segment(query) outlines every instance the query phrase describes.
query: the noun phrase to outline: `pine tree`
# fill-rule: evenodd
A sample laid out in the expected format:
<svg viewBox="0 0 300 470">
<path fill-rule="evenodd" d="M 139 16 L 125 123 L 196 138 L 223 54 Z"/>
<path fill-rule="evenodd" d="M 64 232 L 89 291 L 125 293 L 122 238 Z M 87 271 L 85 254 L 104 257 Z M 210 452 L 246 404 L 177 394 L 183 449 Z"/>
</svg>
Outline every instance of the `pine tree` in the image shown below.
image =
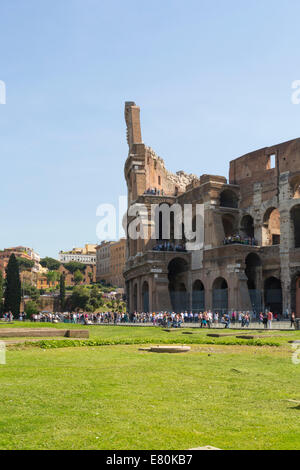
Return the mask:
<svg viewBox="0 0 300 470">
<path fill-rule="evenodd" d="M 61 311 L 65 310 L 64 309 L 65 301 L 65 278 L 64 274 L 61 274 L 60 279 L 60 295 L 59 293 L 60 303 Z"/>
<path fill-rule="evenodd" d="M 16 258 L 13 253 L 10 257 L 8 264 L 6 268 L 6 284 L 4 306 L 4 311 L 7 312 L 11 311 L 14 316 L 18 316 L 20 312 L 21 294 L 21 286 L 19 270 L 19 266 Z"/>
</svg>

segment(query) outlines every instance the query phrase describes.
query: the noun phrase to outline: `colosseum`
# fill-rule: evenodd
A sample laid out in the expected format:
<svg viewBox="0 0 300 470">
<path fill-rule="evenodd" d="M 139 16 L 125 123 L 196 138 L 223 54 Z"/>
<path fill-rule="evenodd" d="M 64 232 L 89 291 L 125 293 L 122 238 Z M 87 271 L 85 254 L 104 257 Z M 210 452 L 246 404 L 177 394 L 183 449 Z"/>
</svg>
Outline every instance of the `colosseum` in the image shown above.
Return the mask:
<svg viewBox="0 0 300 470">
<path fill-rule="evenodd" d="M 191 204 L 193 208 L 198 204 L 204 208 L 204 243 L 200 250 L 187 251 L 184 231 L 180 240 L 174 239 L 174 230 L 170 233 L 171 240 L 164 240 L 159 227 L 157 240 L 150 236 L 138 239 L 127 238 L 127 259 L 124 274 L 126 285 L 126 293 L 129 312 L 170 311 L 198 311 L 209 310 L 221 312 L 239 310 L 259 312 L 268 307 L 276 315 L 287 315 L 293 311 L 300 317 L 300 138 L 249 153 L 231 161 L 229 165 L 229 180 L 222 176 L 204 174 L 200 176 L 188 175 L 182 171 L 172 174 L 166 168 L 163 160 L 149 147 L 142 142 L 140 119 L 140 108 L 133 102 L 125 102 L 125 115 L 129 151 L 125 166 L 125 174 L 128 190 L 128 206 L 145 207 L 150 211 L 151 206 L 160 208 L 163 203 L 171 206 L 175 203 L 182 205 Z M 134 218 L 131 214 L 127 219 L 127 227 Z M 152 223 L 147 214 L 149 228 Z"/>
</svg>

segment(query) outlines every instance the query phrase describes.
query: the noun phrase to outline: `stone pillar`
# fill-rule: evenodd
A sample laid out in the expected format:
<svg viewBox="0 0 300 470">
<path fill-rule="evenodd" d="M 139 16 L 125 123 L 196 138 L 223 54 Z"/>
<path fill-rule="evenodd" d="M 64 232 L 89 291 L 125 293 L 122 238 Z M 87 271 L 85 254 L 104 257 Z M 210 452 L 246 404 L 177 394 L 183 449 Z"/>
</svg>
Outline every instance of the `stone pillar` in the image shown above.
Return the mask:
<svg viewBox="0 0 300 470">
<path fill-rule="evenodd" d="M 192 284 L 193 286 L 192 278 L 192 274 L 190 270 L 188 273 L 187 285 L 188 303 L 188 307 L 189 311 L 192 311 Z"/>
<path fill-rule="evenodd" d="M 254 236 L 257 241 L 259 246 L 262 246 L 262 217 L 261 213 L 262 195 L 262 187 L 261 183 L 255 183 L 253 186 L 253 195 L 254 217 Z"/>
<path fill-rule="evenodd" d="M 153 310 L 153 278 L 152 276 L 148 278 L 149 292 L 149 311 L 152 312 Z"/>
<path fill-rule="evenodd" d="M 140 314 L 141 313 L 143 309 L 142 294 L 141 281 L 141 277 L 137 278 L 137 310 Z"/>
<path fill-rule="evenodd" d="M 168 286 L 169 282 L 167 273 L 162 273 L 160 274 L 155 274 L 155 280 L 154 278 L 155 288 L 155 300 L 154 307 L 155 311 L 160 311 L 158 310 L 167 311 L 172 311 L 172 307 L 169 292 Z"/>
<path fill-rule="evenodd" d="M 211 310 L 212 312 L 213 306 L 213 291 L 212 287 L 208 287 L 210 288 L 205 289 L 205 310 Z"/>
<path fill-rule="evenodd" d="M 133 293 L 134 288 L 133 290 L 134 285 L 133 284 L 133 280 L 130 280 L 129 283 L 129 299 L 130 313 L 133 313 L 134 309 L 134 304 L 133 297 L 134 291 Z"/>
<path fill-rule="evenodd" d="M 281 280 L 283 301 L 282 305 L 283 313 L 287 310 L 291 313 L 291 287 L 290 264 L 290 254 L 289 256 L 290 249 L 291 231 L 290 210 L 289 197 L 290 193 L 289 180 L 289 171 L 284 173 L 280 174 L 279 183 L 279 200 L 280 222 L 280 264 L 281 274 L 280 276 Z"/>
</svg>

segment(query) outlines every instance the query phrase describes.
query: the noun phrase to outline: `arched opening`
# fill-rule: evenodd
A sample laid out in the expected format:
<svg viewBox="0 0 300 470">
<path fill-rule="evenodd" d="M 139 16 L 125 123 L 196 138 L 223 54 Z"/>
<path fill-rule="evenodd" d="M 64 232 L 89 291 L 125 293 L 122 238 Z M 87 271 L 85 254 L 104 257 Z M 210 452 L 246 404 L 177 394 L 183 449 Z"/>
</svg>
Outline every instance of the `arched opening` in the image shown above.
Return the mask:
<svg viewBox="0 0 300 470">
<path fill-rule="evenodd" d="M 133 296 L 133 309 L 136 313 L 137 311 L 137 284 L 134 285 Z"/>
<path fill-rule="evenodd" d="M 149 286 L 147 281 L 144 281 L 142 288 L 142 298 L 143 312 L 148 313 L 149 313 Z"/>
<path fill-rule="evenodd" d="M 280 214 L 278 208 L 269 208 L 266 212 L 264 216 L 263 223 L 263 234 L 262 238 L 263 246 L 280 245 Z"/>
<path fill-rule="evenodd" d="M 227 282 L 224 278 L 220 277 L 216 279 L 215 280 L 213 284 L 213 310 L 218 312 L 221 313 L 226 313 L 228 309 L 228 286 Z"/>
<path fill-rule="evenodd" d="M 299 205 L 292 207 L 290 214 L 292 225 L 294 236 L 294 247 L 299 249 L 300 245 L 300 205 Z"/>
<path fill-rule="evenodd" d="M 186 273 L 188 270 L 188 263 L 184 259 L 180 258 L 176 258 L 169 262 L 168 268 L 169 290 L 170 298 L 173 311 L 179 313 L 188 310 L 188 294 L 186 288 Z"/>
<path fill-rule="evenodd" d="M 296 175 L 290 182 L 291 195 L 293 199 L 300 199 L 300 175 Z"/>
<path fill-rule="evenodd" d="M 235 192 L 231 190 L 227 189 L 223 191 L 222 191 L 220 195 L 220 205 L 221 207 L 232 208 L 238 208 L 238 198 Z"/>
<path fill-rule="evenodd" d="M 254 238 L 254 221 L 251 215 L 246 215 L 242 218 L 241 223 L 241 233 L 243 237 L 247 237 Z"/>
<path fill-rule="evenodd" d="M 235 221 L 233 216 L 227 214 L 222 216 L 222 221 L 224 232 L 225 237 L 229 237 L 233 236 L 236 232 L 235 227 Z"/>
<path fill-rule="evenodd" d="M 265 308 L 270 309 L 273 314 L 282 315 L 282 290 L 281 283 L 280 279 L 273 277 L 269 277 L 271 278 L 266 279 L 264 285 L 264 290 Z"/>
<path fill-rule="evenodd" d="M 250 253 L 246 258 L 245 262 L 246 266 L 245 272 L 247 277 L 247 284 L 250 298 L 253 311 L 258 312 L 258 313 L 262 311 L 262 295 L 260 287 L 261 283 L 262 267 L 262 263 L 260 257 L 255 253 Z"/>
<path fill-rule="evenodd" d="M 159 251 L 185 251 L 184 227 L 182 223 L 182 212 L 180 206 L 174 204 L 171 207 L 168 203 L 164 203 L 156 207 L 155 212 L 155 222 L 154 226 L 156 243 L 152 249 Z"/>
<path fill-rule="evenodd" d="M 203 312 L 205 308 L 205 291 L 203 283 L 199 280 L 196 280 L 193 285 L 192 292 L 192 308 L 193 312 L 198 312 L 198 314 L 201 310 Z"/>
</svg>

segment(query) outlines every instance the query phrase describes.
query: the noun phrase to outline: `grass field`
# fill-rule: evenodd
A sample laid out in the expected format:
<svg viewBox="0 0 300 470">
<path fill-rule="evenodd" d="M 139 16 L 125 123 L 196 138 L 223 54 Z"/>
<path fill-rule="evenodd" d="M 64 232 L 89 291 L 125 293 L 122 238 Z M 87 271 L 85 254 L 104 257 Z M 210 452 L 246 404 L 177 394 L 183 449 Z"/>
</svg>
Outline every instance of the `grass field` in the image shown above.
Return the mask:
<svg viewBox="0 0 300 470">
<path fill-rule="evenodd" d="M 208 344 L 207 331 L 198 330 L 192 335 L 183 336 L 183 331 L 167 333 L 157 328 L 135 327 L 90 326 L 90 339 L 120 342 L 134 339 L 138 342 L 153 343 L 180 341 L 191 344 L 192 352 L 183 355 L 155 354 L 139 351 L 139 344 L 42 349 L 36 345 L 18 345 L 7 348 L 7 365 L 0 365 L 0 449 L 182 449 L 210 445 L 224 449 L 300 449 L 300 406 L 290 400 L 300 400 L 300 365 L 294 365 L 291 360 L 292 350 L 288 341 L 300 338 L 300 332 L 267 332 L 279 346 L 261 346 L 238 344 Z"/>
</svg>

